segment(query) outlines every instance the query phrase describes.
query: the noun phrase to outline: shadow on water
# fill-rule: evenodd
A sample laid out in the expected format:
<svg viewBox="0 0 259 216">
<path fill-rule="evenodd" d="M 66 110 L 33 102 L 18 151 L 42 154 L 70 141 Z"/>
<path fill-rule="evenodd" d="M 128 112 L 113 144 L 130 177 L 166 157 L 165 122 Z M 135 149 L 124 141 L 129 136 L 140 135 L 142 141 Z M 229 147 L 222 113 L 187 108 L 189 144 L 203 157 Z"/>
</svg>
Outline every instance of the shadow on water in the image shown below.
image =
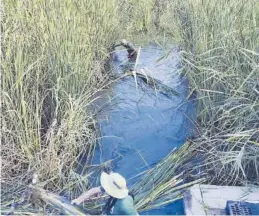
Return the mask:
<svg viewBox="0 0 259 216">
<path fill-rule="evenodd" d="M 165 51 L 152 44 L 148 47 L 141 49 L 140 55 L 137 66 L 137 70 L 143 69 L 149 73 L 153 77 L 169 87 L 177 91 L 181 95 L 177 96 L 169 95 L 165 92 L 158 91 L 146 84 L 143 80 L 139 79 L 137 87 L 133 76 L 126 77 L 115 83 L 107 93 L 106 98 L 110 98 L 107 107 L 107 101 L 103 102 L 106 106 L 98 117 L 101 135 L 100 141 L 95 153 L 93 164 L 98 164 L 113 160 L 112 165 L 113 171 L 118 172 L 127 178 L 129 186 L 137 180 L 136 176 L 142 172 L 152 167 L 162 159 L 173 149 L 180 146 L 185 142 L 186 138 L 192 134 L 193 127 L 190 119 L 194 119 L 195 115 L 195 104 L 185 101 L 188 94 L 188 81 L 180 76 L 177 72 L 179 61 L 179 57 L 177 51 L 173 49 Z M 126 51 L 118 51 L 111 64 L 115 75 L 122 75 L 134 66 L 135 62 L 128 62 Z M 161 209 L 149 211 L 148 214 L 183 214 L 182 202 L 180 201 Z"/>
</svg>

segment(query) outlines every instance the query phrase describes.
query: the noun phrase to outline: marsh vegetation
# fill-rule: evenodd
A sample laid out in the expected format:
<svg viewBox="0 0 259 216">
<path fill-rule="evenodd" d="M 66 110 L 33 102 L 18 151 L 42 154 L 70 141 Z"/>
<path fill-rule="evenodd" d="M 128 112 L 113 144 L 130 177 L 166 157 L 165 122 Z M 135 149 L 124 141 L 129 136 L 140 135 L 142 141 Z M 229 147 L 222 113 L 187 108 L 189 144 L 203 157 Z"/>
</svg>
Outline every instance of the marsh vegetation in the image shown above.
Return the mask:
<svg viewBox="0 0 259 216">
<path fill-rule="evenodd" d="M 32 175 L 36 170 L 43 188 L 56 193 L 65 193 L 73 197 L 88 188 L 90 173 L 83 176 L 76 172 L 79 155 L 85 154 L 90 162 L 98 137 L 98 131 L 95 113 L 89 107 L 97 98 L 98 93 L 107 87 L 111 79 L 105 65 L 115 42 L 122 38 L 151 41 L 163 39 L 180 47 L 181 71 L 190 81 L 190 96 L 194 94 L 197 101 L 197 110 L 196 135 L 184 149 L 188 154 L 180 153 L 189 158 L 190 154 L 199 159 L 199 164 L 194 167 L 201 170 L 209 183 L 231 185 L 258 184 L 259 180 L 259 2 L 255 0 L 219 0 L 215 1 L 195 0 L 188 1 L 126 0 L 110 0 L 94 1 L 90 0 L 22 1 L 5 0 L 3 4 L 1 65 L 2 69 L 2 79 L 1 116 L 2 120 L 1 155 L 2 164 L 1 171 L 1 206 L 6 209 L 13 201 L 18 199 L 31 180 Z M 157 185 L 170 183 L 171 177 L 179 175 L 177 169 L 168 169 L 166 177 L 162 172 Z M 152 198 L 157 201 L 164 191 L 161 187 L 158 193 L 153 193 Z M 140 196 L 141 200 L 150 198 L 150 191 L 146 197 Z M 183 166 L 178 160 L 177 166 Z M 171 164 L 170 159 L 164 160 Z M 155 168 L 164 170 L 159 166 Z M 144 203 L 150 203 L 147 199 Z"/>
</svg>

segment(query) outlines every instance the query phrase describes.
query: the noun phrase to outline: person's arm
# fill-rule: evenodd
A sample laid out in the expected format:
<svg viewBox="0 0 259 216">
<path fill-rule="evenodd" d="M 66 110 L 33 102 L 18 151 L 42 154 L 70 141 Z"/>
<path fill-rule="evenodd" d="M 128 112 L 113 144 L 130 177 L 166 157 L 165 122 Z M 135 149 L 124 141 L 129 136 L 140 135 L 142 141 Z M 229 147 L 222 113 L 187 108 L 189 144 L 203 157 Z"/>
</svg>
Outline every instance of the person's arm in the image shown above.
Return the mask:
<svg viewBox="0 0 259 216">
<path fill-rule="evenodd" d="M 73 202 L 70 203 L 74 204 L 74 203 L 78 205 L 84 201 L 89 199 L 91 197 L 99 194 L 102 193 L 101 187 L 95 187 L 93 188 L 92 188 L 86 192 L 81 195 L 77 198 L 71 201 Z"/>
<path fill-rule="evenodd" d="M 116 44 L 112 47 L 115 48 L 121 46 L 121 42 L 120 44 Z"/>
</svg>

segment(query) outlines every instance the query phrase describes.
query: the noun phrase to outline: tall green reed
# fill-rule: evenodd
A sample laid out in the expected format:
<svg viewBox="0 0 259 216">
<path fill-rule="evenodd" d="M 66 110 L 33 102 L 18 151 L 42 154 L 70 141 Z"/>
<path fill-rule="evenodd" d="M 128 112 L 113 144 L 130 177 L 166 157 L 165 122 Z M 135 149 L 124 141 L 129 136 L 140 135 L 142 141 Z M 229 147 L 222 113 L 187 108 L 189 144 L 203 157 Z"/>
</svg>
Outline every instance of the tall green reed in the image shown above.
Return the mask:
<svg viewBox="0 0 259 216">
<path fill-rule="evenodd" d="M 119 34 L 118 30 L 117 5 L 115 0 L 99 1 L 18 1 L 6 0 L 4 6 L 4 15 L 2 25 L 3 30 L 2 67 L 3 71 L 2 88 L 2 157 L 3 161 L 2 172 L 2 191 L 6 198 L 19 188 L 25 184 L 35 170 L 39 175 L 42 181 L 49 180 L 48 184 L 57 189 L 69 180 L 70 172 L 79 154 L 84 151 L 89 153 L 93 149 L 97 133 L 94 129 L 95 121 L 91 112 L 87 107 L 95 98 L 95 94 L 104 84 L 108 77 L 104 70 L 104 64 L 109 56 L 109 48 L 115 41 Z"/>
<path fill-rule="evenodd" d="M 170 5 L 161 18 L 165 23 L 172 23 L 171 27 L 165 30 L 177 32 L 174 36 L 181 45 L 181 55 L 182 69 L 190 80 L 191 90 L 197 97 L 198 139 L 193 142 L 202 152 L 204 166 L 209 173 L 213 183 L 222 184 L 241 184 L 258 182 L 259 174 L 259 151 L 258 147 L 259 139 L 259 96 L 257 90 L 258 86 L 259 62 L 258 53 L 259 39 L 258 35 L 259 7 L 258 1 L 222 1 L 214 1 L 195 0 L 191 1 L 176 1 Z"/>
</svg>

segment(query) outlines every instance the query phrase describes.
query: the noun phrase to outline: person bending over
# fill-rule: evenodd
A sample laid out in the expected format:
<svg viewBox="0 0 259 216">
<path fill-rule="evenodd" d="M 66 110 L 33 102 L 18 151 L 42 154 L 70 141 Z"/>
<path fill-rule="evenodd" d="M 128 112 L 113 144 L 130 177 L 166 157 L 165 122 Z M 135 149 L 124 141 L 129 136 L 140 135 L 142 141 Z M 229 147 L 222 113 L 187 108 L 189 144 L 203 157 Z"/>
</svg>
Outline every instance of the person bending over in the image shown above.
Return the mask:
<svg viewBox="0 0 259 216">
<path fill-rule="evenodd" d="M 113 173 L 107 174 L 106 172 L 102 172 L 101 175 L 100 180 L 101 186 L 92 188 L 78 197 L 77 199 L 72 200 L 72 204 L 76 204 L 78 205 L 84 201 L 90 199 L 91 197 L 99 195 L 103 193 L 107 193 L 109 196 L 109 198 L 104 208 L 104 214 L 113 215 L 138 215 L 137 211 L 134 204 L 134 196 L 130 194 L 127 187 L 125 178 L 119 174 L 117 173 Z"/>
<path fill-rule="evenodd" d="M 122 39 L 120 43 L 116 45 L 115 46 L 115 47 L 122 46 L 126 48 L 128 53 L 128 57 L 129 59 L 133 59 L 137 57 L 137 54 L 138 50 L 134 47 L 132 43 L 124 39 Z"/>
</svg>

